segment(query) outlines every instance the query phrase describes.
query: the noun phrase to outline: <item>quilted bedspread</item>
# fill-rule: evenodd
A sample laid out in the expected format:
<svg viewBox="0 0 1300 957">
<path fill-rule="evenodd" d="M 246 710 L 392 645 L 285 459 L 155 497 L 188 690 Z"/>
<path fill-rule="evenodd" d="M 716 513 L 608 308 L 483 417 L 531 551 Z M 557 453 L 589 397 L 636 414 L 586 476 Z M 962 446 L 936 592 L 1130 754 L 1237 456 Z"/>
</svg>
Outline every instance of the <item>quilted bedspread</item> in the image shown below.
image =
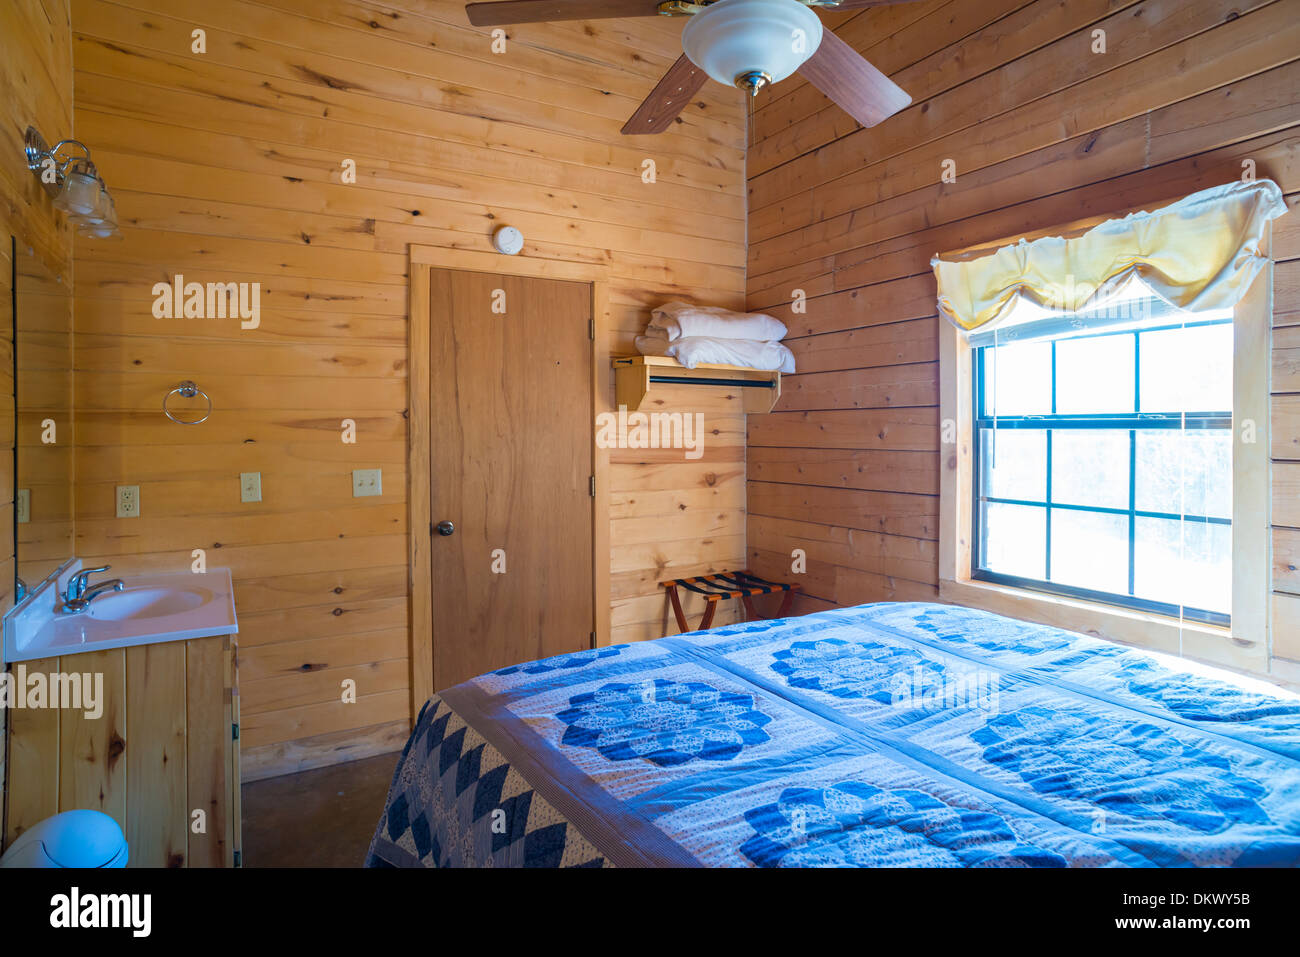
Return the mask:
<svg viewBox="0 0 1300 957">
<path fill-rule="evenodd" d="M 1209 677 L 1170 669 L 1150 655 L 1083 636 L 957 606 L 922 603 L 883 603 L 586 651 L 506 668 L 447 690 L 426 703 L 403 753 L 366 862 L 373 866 L 1121 866 L 1294 865 L 1300 862 L 1300 699 L 1264 695 Z"/>
</svg>

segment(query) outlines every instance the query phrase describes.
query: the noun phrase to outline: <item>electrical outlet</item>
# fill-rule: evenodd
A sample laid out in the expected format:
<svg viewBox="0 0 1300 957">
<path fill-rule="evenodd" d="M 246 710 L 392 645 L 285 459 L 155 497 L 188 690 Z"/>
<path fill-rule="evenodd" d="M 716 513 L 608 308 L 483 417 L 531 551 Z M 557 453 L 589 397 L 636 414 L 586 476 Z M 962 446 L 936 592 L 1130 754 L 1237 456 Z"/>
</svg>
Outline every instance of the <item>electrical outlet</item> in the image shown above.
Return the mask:
<svg viewBox="0 0 1300 957">
<path fill-rule="evenodd" d="M 140 517 L 140 497 L 139 486 L 116 486 L 116 492 L 117 496 L 116 517 L 121 518 Z"/>
<path fill-rule="evenodd" d="M 382 470 L 378 469 L 371 470 L 353 470 L 352 474 L 353 482 L 353 497 L 382 496 Z"/>
<path fill-rule="evenodd" d="M 262 502 L 262 495 L 261 476 L 260 472 L 250 472 L 248 473 L 240 473 L 240 482 L 241 502 L 246 503 Z"/>
<path fill-rule="evenodd" d="M 18 489 L 16 493 L 15 508 L 15 521 L 20 524 L 30 522 L 30 489 Z"/>
</svg>

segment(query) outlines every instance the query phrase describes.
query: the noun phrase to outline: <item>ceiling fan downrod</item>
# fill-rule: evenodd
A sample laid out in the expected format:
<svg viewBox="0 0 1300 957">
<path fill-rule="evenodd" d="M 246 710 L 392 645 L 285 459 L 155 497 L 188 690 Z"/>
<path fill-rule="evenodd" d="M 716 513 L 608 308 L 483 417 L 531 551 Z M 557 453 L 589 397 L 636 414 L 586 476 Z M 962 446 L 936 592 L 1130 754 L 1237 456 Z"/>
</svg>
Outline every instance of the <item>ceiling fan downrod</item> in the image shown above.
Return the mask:
<svg viewBox="0 0 1300 957">
<path fill-rule="evenodd" d="M 735 78 L 734 83 L 737 87 L 747 92 L 750 96 L 757 97 L 761 89 L 773 83 L 771 75 L 761 70 L 750 70 L 740 74 Z"/>
</svg>

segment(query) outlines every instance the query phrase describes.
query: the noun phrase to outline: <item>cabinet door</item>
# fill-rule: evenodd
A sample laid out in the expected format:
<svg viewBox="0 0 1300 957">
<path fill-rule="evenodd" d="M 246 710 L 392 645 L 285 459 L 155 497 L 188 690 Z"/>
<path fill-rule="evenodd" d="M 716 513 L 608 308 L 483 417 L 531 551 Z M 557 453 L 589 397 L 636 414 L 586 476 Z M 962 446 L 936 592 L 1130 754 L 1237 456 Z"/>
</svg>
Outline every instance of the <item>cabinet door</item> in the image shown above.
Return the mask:
<svg viewBox="0 0 1300 957">
<path fill-rule="evenodd" d="M 231 836 L 231 787 L 229 754 L 232 731 L 228 658 L 230 643 L 228 638 L 207 638 L 187 641 L 186 690 L 187 734 L 188 812 L 190 820 L 188 839 L 189 867 L 228 867 L 234 862 Z M 204 832 L 195 831 L 195 811 L 204 811 Z"/>
<path fill-rule="evenodd" d="M 126 648 L 126 780 L 127 794 L 125 832 L 129 843 L 130 865 L 142 867 L 183 867 L 187 861 L 190 814 L 187 804 L 186 677 L 186 642 L 170 642 Z"/>
</svg>

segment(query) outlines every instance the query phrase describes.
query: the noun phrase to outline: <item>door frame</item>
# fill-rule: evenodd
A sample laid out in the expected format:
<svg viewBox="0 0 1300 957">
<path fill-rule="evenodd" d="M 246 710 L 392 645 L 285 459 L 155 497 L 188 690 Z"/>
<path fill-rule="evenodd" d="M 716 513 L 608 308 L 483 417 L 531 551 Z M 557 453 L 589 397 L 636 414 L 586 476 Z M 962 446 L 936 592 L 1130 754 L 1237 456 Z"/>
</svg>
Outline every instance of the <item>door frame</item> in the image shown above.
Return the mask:
<svg viewBox="0 0 1300 957">
<path fill-rule="evenodd" d="M 499 254 L 491 252 L 412 244 L 409 248 L 408 385 L 407 459 L 410 718 L 413 724 L 423 704 L 434 694 L 431 564 L 432 518 L 430 512 L 430 383 L 429 272 L 430 268 L 587 283 L 591 290 L 591 317 L 594 322 L 592 349 L 591 469 L 595 479 L 592 537 L 592 584 L 595 645 L 602 648 L 610 642 L 609 451 L 598 447 L 595 441 L 595 415 L 612 409 L 612 375 L 608 347 L 611 327 L 608 294 L 608 271 L 605 265 Z"/>
</svg>

